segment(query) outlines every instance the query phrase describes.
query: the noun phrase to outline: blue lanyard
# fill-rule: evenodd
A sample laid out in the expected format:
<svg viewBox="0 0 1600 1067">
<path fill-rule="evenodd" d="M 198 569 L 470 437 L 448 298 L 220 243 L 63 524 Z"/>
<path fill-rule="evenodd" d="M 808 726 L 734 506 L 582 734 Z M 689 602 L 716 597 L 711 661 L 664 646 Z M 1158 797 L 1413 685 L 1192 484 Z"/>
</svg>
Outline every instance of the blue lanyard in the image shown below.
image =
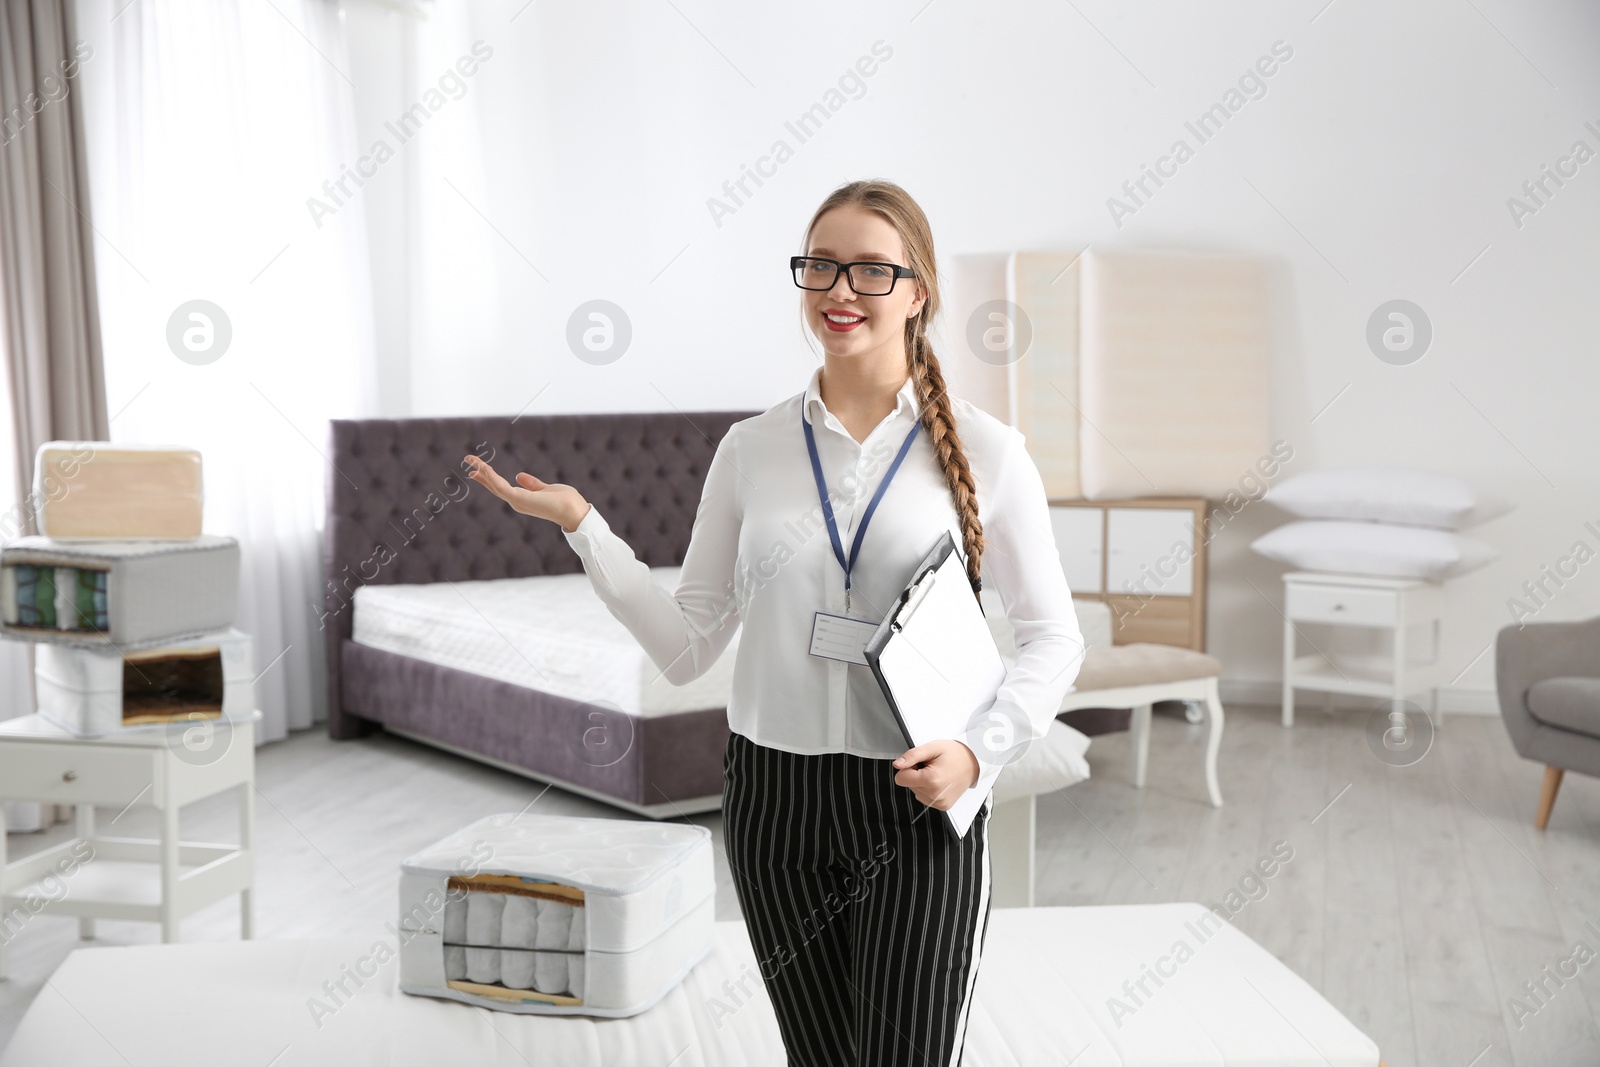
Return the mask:
<svg viewBox="0 0 1600 1067">
<path fill-rule="evenodd" d="M 834 552 L 845 574 L 846 612 L 849 608 L 850 575 L 869 522 L 879 502 L 898 469 L 920 427 L 920 421 L 914 424 L 869 503 L 856 532 L 848 562 L 845 557 L 834 514 L 828 494 L 815 443 L 813 429 L 802 413 L 802 420 L 812 468 Z"/>
</svg>

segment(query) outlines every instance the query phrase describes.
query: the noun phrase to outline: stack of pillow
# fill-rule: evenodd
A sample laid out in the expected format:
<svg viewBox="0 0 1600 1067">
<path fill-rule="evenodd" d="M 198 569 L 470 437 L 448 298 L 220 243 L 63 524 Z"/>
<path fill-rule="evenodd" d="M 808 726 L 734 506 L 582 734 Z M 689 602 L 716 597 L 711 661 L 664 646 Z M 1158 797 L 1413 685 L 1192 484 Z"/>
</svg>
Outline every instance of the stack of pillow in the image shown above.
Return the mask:
<svg viewBox="0 0 1600 1067">
<path fill-rule="evenodd" d="M 1394 467 L 1360 467 L 1314 472 L 1294 476 L 1269 489 L 1263 498 L 1299 518 L 1251 542 L 1252 550 L 1298 570 L 1370 576 L 1443 581 L 1485 566 L 1499 555 L 1491 545 L 1459 533 L 1511 511 L 1514 505 L 1508 498 L 1480 491 L 1455 475 Z"/>
</svg>

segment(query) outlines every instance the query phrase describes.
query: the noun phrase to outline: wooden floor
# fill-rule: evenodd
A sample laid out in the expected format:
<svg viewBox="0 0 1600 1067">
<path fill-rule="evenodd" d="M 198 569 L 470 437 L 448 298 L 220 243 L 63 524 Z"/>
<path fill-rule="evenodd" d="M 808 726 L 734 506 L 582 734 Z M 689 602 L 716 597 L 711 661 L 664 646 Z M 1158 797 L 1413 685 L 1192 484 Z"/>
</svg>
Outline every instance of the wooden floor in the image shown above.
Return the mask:
<svg viewBox="0 0 1600 1067">
<path fill-rule="evenodd" d="M 1235 924 L 1304 977 L 1377 1042 L 1389 1067 L 1561 1067 L 1600 1064 L 1600 792 L 1600 780 L 1568 774 L 1547 832 L 1531 827 L 1543 768 L 1516 758 L 1498 718 L 1451 717 L 1426 757 L 1409 768 L 1386 765 L 1368 747 L 1362 710 L 1299 708 L 1294 729 L 1279 726 L 1277 708 L 1230 706 L 1220 763 L 1224 808 L 1205 805 L 1202 766 L 1204 728 L 1160 712 L 1154 718 L 1147 789 L 1131 789 L 1127 734 L 1097 738 L 1089 751 L 1094 779 L 1039 801 L 1037 904 L 1068 905 L 1194 900 L 1225 905 L 1234 890 Z M 397 913 L 397 864 L 412 851 L 485 814 L 519 809 L 617 817 L 613 808 L 435 751 L 389 736 L 342 744 L 312 730 L 258 750 L 257 933 L 262 938 L 383 935 Z M 12 942 L 12 978 L 0 984 L 0 1046 L 55 967 L 78 946 L 76 922 L 42 912 Z M 216 800 L 185 811 L 185 839 L 231 840 L 232 801 Z M 237 909 L 230 901 L 185 920 L 184 940 L 225 940 L 237 937 Z M 720 814 L 693 817 L 717 835 L 719 920 L 739 917 L 721 843 Z M 97 946 L 154 943 L 156 926 L 101 921 Z M 150 812 L 133 808 L 107 832 L 145 834 L 154 830 Z M 66 837 L 61 828 L 10 838 L 14 856 Z M 1274 851 L 1292 855 L 1271 878 L 1255 880 L 1251 870 Z"/>
</svg>

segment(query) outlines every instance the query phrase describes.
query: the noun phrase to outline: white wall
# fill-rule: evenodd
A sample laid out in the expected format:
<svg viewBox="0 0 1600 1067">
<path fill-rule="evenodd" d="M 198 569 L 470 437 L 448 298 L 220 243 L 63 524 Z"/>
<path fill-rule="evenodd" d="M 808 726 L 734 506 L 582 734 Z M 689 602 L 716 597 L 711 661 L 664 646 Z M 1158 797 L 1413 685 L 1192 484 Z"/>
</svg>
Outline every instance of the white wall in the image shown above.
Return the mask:
<svg viewBox="0 0 1600 1067">
<path fill-rule="evenodd" d="M 443 2 L 424 23 L 348 0 L 364 144 L 386 135 L 383 128 L 480 39 L 494 54 L 362 190 L 373 233 L 389 414 L 765 408 L 798 390 L 818 358 L 803 336 L 785 266 L 817 201 L 842 180 L 876 175 L 904 184 L 931 216 L 941 259 L 1028 249 L 1164 245 L 1250 250 L 1273 261 L 1279 298 L 1272 372 L 1272 432 L 1296 450 L 1286 473 L 1347 464 L 1398 463 L 1464 474 L 1519 501 L 1518 511 L 1476 532 L 1503 552 L 1497 564 L 1451 584 L 1444 655 L 1452 708 L 1491 708 L 1492 636 L 1511 619 L 1506 601 L 1581 540 L 1600 550 L 1599 315 L 1600 160 L 1588 161 L 1535 215 L 1514 223 L 1506 201 L 1581 140 L 1600 151 L 1600 9 L 1579 2 L 1309 0 L 1303 3 L 1024 3 L 968 5 L 942 0 L 827 8 L 681 1 L 675 4 Z M 1244 546 L 1284 517 L 1262 504 L 1247 509 L 1212 545 L 1211 644 L 1235 693 L 1276 698 L 1282 573 Z M 1225 126 L 1119 227 L 1106 202 L 1188 132 L 1185 127 L 1281 40 L 1293 51 Z M 1379 362 L 1363 340 L 1368 315 L 1394 297 L 1421 304 L 1436 330 L 1430 352 L 1409 367 Z M 569 313 L 594 297 L 620 304 L 633 325 L 632 347 L 609 366 L 580 361 L 565 341 Z M 880 40 L 890 55 L 805 144 L 784 126 L 819 101 Z M 794 153 L 719 226 L 706 204 L 783 139 Z M 1600 612 L 1600 561 L 1555 594 L 1539 618 L 1576 618 Z M 981 364 L 942 339 L 945 366 L 982 401 Z M 943 337 L 960 340 L 964 308 L 949 305 Z"/>
</svg>

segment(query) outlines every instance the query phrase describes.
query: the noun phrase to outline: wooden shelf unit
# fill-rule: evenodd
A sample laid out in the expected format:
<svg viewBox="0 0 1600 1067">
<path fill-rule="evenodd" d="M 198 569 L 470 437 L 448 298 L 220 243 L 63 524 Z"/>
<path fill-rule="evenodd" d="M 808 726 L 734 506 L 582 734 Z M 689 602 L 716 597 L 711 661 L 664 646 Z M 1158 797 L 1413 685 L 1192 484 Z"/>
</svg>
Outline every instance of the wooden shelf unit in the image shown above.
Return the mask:
<svg viewBox="0 0 1600 1067">
<path fill-rule="evenodd" d="M 1058 550 L 1073 596 L 1105 602 L 1112 611 L 1114 645 L 1147 642 L 1205 651 L 1207 567 L 1206 532 L 1207 499 L 1196 497 L 1153 497 L 1112 500 L 1057 499 L 1049 501 Z"/>
</svg>

